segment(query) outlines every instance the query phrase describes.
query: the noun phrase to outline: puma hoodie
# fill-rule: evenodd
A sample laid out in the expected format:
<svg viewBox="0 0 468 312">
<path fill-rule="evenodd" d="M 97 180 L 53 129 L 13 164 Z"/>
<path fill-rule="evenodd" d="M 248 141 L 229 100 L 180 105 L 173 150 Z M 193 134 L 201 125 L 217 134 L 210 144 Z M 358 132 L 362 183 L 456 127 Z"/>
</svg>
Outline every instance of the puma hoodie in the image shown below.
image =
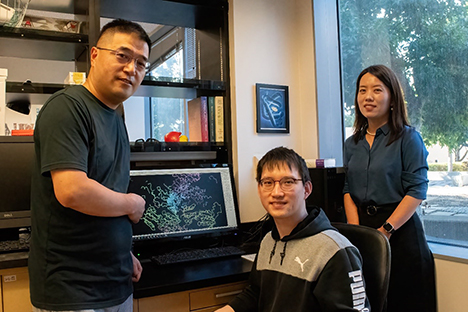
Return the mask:
<svg viewBox="0 0 468 312">
<path fill-rule="evenodd" d="M 370 308 L 365 289 L 365 284 L 362 272 L 362 260 L 358 250 L 332 226 L 325 214 L 320 208 L 310 207 L 308 215 L 290 234 L 280 239 L 276 226 L 263 238 L 249 278 L 250 285 L 229 304 L 236 312 L 249 312 L 253 311 L 266 312 L 311 312 L 356 311 L 369 312 Z"/>
</svg>

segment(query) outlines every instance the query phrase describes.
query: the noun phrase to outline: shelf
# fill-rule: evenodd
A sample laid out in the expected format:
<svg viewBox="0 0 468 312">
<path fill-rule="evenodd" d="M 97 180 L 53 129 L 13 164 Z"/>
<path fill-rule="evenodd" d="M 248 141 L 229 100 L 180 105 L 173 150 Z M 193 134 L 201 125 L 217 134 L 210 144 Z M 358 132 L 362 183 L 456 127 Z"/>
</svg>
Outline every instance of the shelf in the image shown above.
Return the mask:
<svg viewBox="0 0 468 312">
<path fill-rule="evenodd" d="M 10 82 L 8 80 L 6 83 L 6 92 L 9 93 L 37 94 L 52 94 L 68 86 L 69 85 L 61 84 L 39 83 Z"/>
<path fill-rule="evenodd" d="M 62 84 L 40 83 L 31 83 L 31 84 L 20 82 L 14 82 L 6 81 L 6 101 L 7 103 L 15 101 L 28 101 L 32 104 L 42 104 L 46 102 L 50 95 L 64 88 L 69 85 Z"/>
<path fill-rule="evenodd" d="M 42 40 L 64 42 L 70 43 L 87 44 L 88 42 L 88 37 L 86 34 L 76 33 L 63 32 L 43 30 L 30 28 L 24 28 L 0 27 L 0 37 L 9 38 L 31 39 L 38 40 Z"/>
<path fill-rule="evenodd" d="M 172 94 L 176 89 L 185 90 L 189 90 L 194 89 L 210 91 L 225 91 L 224 82 L 218 81 L 197 80 L 191 79 L 176 79 L 166 78 L 157 80 L 147 77 L 142 83 L 139 89 L 143 90 L 135 92 L 135 96 L 153 96 L 151 89 L 158 90 L 156 96 L 160 96 L 162 89 L 172 90 Z M 22 82 L 16 82 L 6 81 L 6 93 L 27 93 L 52 94 L 70 85 L 64 84 L 40 83 L 31 82 L 30 84 Z"/>
<path fill-rule="evenodd" d="M 88 36 L 84 34 L 69 33 L 52 31 L 22 28 L 16 28 L 0 27 L 0 36 L 2 43 L 0 46 L 0 55 L 3 57 L 9 57 L 48 60 L 67 61 L 75 61 L 83 54 L 86 58 L 88 41 Z"/>
<path fill-rule="evenodd" d="M 216 151 L 170 151 L 168 152 L 144 152 L 132 153 L 130 160 L 136 162 L 161 161 L 184 161 L 191 160 L 212 160 L 216 159 Z"/>
<path fill-rule="evenodd" d="M 202 91 L 207 95 L 215 95 L 225 91 L 225 85 L 223 81 L 199 80 L 193 79 L 171 78 L 157 78 L 146 76 L 141 85 L 137 90 L 133 96 L 168 98 L 182 98 L 189 99 L 197 97 L 197 90 Z"/>
<path fill-rule="evenodd" d="M 225 85 L 223 81 L 205 80 L 190 79 L 180 78 L 160 77 L 156 78 L 154 77 L 146 76 L 142 82 L 141 86 L 156 86 L 173 87 L 190 88 L 194 88 L 204 90 L 210 90 L 225 91 Z"/>
</svg>

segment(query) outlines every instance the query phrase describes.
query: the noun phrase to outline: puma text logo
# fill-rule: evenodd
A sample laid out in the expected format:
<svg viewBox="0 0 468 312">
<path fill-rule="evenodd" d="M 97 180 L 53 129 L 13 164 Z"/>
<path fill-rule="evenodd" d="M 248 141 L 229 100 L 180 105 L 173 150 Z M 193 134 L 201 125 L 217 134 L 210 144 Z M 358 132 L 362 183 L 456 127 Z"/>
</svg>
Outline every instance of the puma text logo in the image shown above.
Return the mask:
<svg viewBox="0 0 468 312">
<path fill-rule="evenodd" d="M 363 279 L 361 270 L 357 270 L 348 273 L 349 277 L 353 279 L 351 280 L 353 281 L 350 285 L 353 297 L 353 308 L 359 310 L 357 311 L 366 312 L 370 311 L 366 307 L 365 309 L 366 295 L 366 291 L 365 291 Z"/>
</svg>

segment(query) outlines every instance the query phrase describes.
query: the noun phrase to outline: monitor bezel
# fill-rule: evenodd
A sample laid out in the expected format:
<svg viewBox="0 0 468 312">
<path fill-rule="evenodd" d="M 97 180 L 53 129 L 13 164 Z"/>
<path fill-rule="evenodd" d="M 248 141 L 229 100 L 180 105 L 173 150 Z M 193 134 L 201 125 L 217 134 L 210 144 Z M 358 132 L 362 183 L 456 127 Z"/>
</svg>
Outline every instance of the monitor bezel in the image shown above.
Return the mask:
<svg viewBox="0 0 468 312">
<path fill-rule="evenodd" d="M 27 227 L 31 226 L 31 210 L 30 206 L 20 209 L 16 210 L 0 211 L 0 229 Z M 34 149 L 34 140 L 33 136 L 0 136 L 0 144 L 32 144 Z M 34 164 L 34 157 L 31 164 L 31 178 L 32 174 L 32 167 Z M 30 195 L 31 189 L 27 190 Z"/>
</svg>

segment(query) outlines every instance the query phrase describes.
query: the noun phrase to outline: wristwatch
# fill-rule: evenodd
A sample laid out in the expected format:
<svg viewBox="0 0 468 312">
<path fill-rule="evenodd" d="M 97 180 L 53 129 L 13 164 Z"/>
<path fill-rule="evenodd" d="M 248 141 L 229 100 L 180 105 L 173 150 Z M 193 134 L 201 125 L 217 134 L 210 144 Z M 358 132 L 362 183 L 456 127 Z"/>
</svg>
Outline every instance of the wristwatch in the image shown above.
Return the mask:
<svg viewBox="0 0 468 312">
<path fill-rule="evenodd" d="M 383 224 L 383 228 L 388 232 L 386 233 L 392 234 L 396 231 L 395 230 L 392 224 L 388 223 L 390 222 L 386 222 Z"/>
</svg>

